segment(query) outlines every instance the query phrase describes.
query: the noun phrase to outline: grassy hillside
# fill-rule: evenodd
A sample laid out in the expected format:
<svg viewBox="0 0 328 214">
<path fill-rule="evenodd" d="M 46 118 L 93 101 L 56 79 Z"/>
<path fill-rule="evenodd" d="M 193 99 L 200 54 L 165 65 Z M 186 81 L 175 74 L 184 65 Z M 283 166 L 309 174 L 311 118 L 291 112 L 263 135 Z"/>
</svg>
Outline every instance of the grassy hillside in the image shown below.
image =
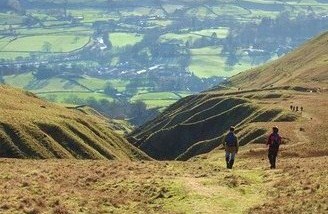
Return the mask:
<svg viewBox="0 0 328 214">
<path fill-rule="evenodd" d="M 234 76 L 230 79 L 231 85 L 235 87 L 250 88 L 265 88 L 281 86 L 301 86 L 317 88 L 318 87 L 326 87 L 328 83 L 328 32 L 327 32 L 311 40 L 296 50 L 277 60 L 259 67 L 239 74 Z"/>
<path fill-rule="evenodd" d="M 121 129 L 119 123 L 107 120 L 99 114 L 91 109 L 85 108 L 67 108 L 46 102 L 38 98 L 32 93 L 18 90 L 4 86 L 0 86 L 0 95 L 1 99 L 0 106 L 1 111 L 0 120 L 0 157 L 23 158 L 43 159 L 46 158 L 66 158 L 89 159 L 118 159 L 122 160 L 133 159 L 148 159 L 148 157 L 137 149 L 132 146 L 118 133 Z"/>
<path fill-rule="evenodd" d="M 172 105 L 158 117 L 133 132 L 129 137 L 130 141 L 154 158 L 168 160 L 174 159 L 185 160 L 199 154 L 208 152 L 221 145 L 222 140 L 230 126 L 233 125 L 237 127 L 236 131 L 242 145 L 256 143 L 264 143 L 270 127 L 276 124 L 282 127 L 285 143 L 298 143 L 297 139 L 307 139 L 314 145 L 321 145 L 318 149 L 323 154 L 327 154 L 327 147 L 324 143 L 328 136 L 320 131 L 328 128 L 324 123 L 327 113 L 324 109 L 327 104 L 326 90 L 327 86 L 328 50 L 327 45 L 328 33 L 325 33 L 306 44 L 294 52 L 274 62 L 236 76 L 231 79 L 231 84 L 239 89 L 238 90 L 230 88 L 215 89 L 185 98 Z M 314 152 L 312 147 L 305 149 L 305 145 L 298 145 L 297 149 L 298 155 L 310 155 Z M 298 111 L 292 111 L 289 106 L 298 106 Z M 306 113 L 300 111 L 301 106 L 306 109 Z M 263 89 L 248 89 L 252 87 L 258 87 Z M 304 127 L 311 131 L 304 133 Z M 319 87 L 324 90 L 312 90 Z"/>
<path fill-rule="evenodd" d="M 294 97 L 293 92 L 279 90 L 274 91 L 262 92 L 239 93 L 226 95 L 224 93 L 216 92 L 204 93 L 197 95 L 187 97 L 172 105 L 158 117 L 154 120 L 147 123 L 135 131 L 130 136 L 130 141 L 151 156 L 155 158 L 164 160 L 173 159 L 185 160 L 198 154 L 208 152 L 220 145 L 226 132 L 231 125 L 237 126 L 237 132 L 242 145 L 250 143 L 260 143 L 265 137 L 269 129 L 266 127 L 261 127 L 262 124 L 273 121 L 278 123 L 297 121 L 300 116 L 299 114 L 288 110 L 289 104 L 279 105 L 274 104 L 277 102 L 286 102 L 289 98 Z"/>
<path fill-rule="evenodd" d="M 264 91 L 250 92 L 232 92 L 226 96 L 236 96 L 225 100 L 228 109 L 229 101 L 245 105 L 250 104 L 244 100 L 249 99 L 256 104 L 276 109 L 281 108 L 287 113 L 290 104 L 304 107 L 304 112 L 290 113 L 298 115 L 298 120 L 293 122 L 277 122 L 271 123 L 254 121 L 238 132 L 243 143 L 252 142 L 242 147 L 238 153 L 234 169 L 230 170 L 225 169 L 224 151 L 219 147 L 206 154 L 197 156 L 185 162 L 143 161 L 136 162 L 124 161 L 90 161 L 68 160 L 15 160 L 1 159 L 0 192 L 0 213 L 7 213 L 156 213 L 168 213 L 172 214 L 191 213 L 225 214 L 240 213 L 326 213 L 328 192 L 327 185 L 327 137 L 327 114 L 328 97 L 326 93 L 308 93 L 285 90 L 283 96 L 277 92 Z M 266 149 L 262 144 L 261 135 L 269 130 L 272 125 L 279 125 L 284 144 L 281 146 L 277 170 L 269 170 Z M 225 96 L 217 92 L 208 92 L 203 98 Z M 193 96 L 183 99 L 180 104 L 192 101 Z M 267 112 L 258 117 L 259 120 L 273 114 Z M 183 107 L 177 104 L 171 107 L 172 111 Z M 198 118 L 196 114 L 191 116 L 190 122 Z"/>
</svg>

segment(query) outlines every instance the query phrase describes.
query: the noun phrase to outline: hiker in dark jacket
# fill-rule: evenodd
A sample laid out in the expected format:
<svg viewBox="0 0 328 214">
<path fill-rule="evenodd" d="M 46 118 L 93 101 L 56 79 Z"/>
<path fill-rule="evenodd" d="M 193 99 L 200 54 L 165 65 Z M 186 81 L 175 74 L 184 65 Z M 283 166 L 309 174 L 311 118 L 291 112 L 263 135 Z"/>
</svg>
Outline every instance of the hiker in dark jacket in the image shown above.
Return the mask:
<svg viewBox="0 0 328 214">
<path fill-rule="evenodd" d="M 273 127 L 273 131 L 270 135 L 268 139 L 267 144 L 269 147 L 268 152 L 268 156 L 270 164 L 270 168 L 273 169 L 277 168 L 276 167 L 276 160 L 280 144 L 281 144 L 281 138 L 278 133 L 279 130 L 277 126 Z"/>
<path fill-rule="evenodd" d="M 234 162 L 235 158 L 235 154 L 239 153 L 238 152 L 239 145 L 238 140 L 235 134 L 234 133 L 235 128 L 233 126 L 231 127 L 229 132 L 226 136 L 224 141 L 225 145 L 225 149 L 226 155 L 225 155 L 227 167 L 228 169 L 232 169 Z"/>
</svg>

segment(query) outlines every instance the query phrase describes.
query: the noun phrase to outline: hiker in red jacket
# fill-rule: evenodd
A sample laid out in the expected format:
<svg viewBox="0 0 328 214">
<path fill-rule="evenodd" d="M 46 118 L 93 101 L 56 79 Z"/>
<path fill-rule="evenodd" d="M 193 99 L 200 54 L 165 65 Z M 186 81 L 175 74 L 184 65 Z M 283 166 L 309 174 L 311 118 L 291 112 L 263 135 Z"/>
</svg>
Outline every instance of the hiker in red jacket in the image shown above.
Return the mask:
<svg viewBox="0 0 328 214">
<path fill-rule="evenodd" d="M 271 170 L 276 168 L 276 160 L 280 144 L 281 144 L 281 138 L 278 133 L 279 130 L 277 126 L 273 127 L 273 133 L 271 133 L 268 139 L 267 144 L 269 147 L 268 152 L 268 156 L 271 167 L 270 165 Z"/>
</svg>

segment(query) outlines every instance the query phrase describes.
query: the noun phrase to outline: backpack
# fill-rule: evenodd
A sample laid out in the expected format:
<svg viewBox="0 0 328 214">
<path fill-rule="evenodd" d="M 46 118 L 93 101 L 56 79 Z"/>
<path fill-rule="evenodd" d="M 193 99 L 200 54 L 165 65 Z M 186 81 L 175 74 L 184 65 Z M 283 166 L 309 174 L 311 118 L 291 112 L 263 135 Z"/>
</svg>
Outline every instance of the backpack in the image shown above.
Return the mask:
<svg viewBox="0 0 328 214">
<path fill-rule="evenodd" d="M 236 136 L 232 133 L 228 133 L 228 134 L 225 139 L 226 145 L 226 146 L 231 147 L 232 147 L 236 146 L 236 142 L 237 142 Z"/>
</svg>

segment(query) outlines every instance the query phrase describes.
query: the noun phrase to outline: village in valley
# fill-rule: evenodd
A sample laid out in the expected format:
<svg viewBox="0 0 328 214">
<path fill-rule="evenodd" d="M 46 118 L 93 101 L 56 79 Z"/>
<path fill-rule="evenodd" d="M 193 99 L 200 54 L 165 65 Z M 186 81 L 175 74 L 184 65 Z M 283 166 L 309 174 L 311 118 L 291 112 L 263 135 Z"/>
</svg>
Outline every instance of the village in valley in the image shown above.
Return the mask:
<svg viewBox="0 0 328 214">
<path fill-rule="evenodd" d="M 211 88 L 226 80 L 226 78 L 274 59 L 287 53 L 328 26 L 327 6 L 323 3 L 316 5 L 298 5 L 291 2 L 282 2 L 263 5 L 259 3 L 246 4 L 242 1 L 220 2 L 205 0 L 194 2 L 145 1 L 85 1 L 81 5 L 78 0 L 71 1 L 65 0 L 44 1 L 20 0 L 11 0 L 6 4 L 1 2 L 0 43 L 0 80 L 4 83 L 30 90 L 42 97 L 55 102 L 80 105 L 87 104 L 101 111 L 110 103 L 118 108 L 128 105 L 133 108 L 133 103 L 138 102 L 147 116 L 138 123 L 150 118 L 180 98 Z M 102 112 L 113 117 L 124 114 L 128 119 L 127 110 L 114 115 L 107 112 Z M 307 26 L 299 28 L 300 24 Z"/>
</svg>

